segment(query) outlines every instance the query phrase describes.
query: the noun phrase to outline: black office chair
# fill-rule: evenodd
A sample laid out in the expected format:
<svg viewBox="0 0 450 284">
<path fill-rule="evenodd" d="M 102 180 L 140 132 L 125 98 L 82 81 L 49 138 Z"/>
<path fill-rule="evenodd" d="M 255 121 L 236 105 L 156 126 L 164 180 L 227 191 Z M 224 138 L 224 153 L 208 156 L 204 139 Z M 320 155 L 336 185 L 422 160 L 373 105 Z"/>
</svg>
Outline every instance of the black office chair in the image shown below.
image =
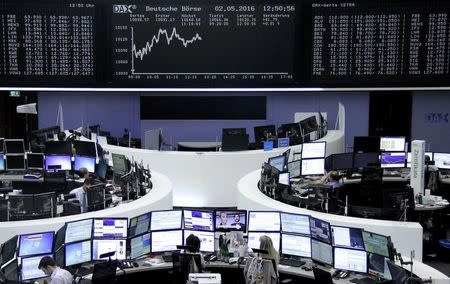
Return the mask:
<svg viewBox="0 0 450 284">
<path fill-rule="evenodd" d="M 96 263 L 94 266 L 92 278 L 92 284 L 111 284 L 115 283 L 116 279 L 116 272 L 118 264 L 118 262 L 116 261 L 107 261 L 109 262 L 104 262 Z"/>
<path fill-rule="evenodd" d="M 333 284 L 332 276 L 331 273 L 328 272 L 316 267 L 313 267 L 314 281 L 314 283 L 321 284 Z"/>
<path fill-rule="evenodd" d="M 175 283 L 186 283 L 187 279 L 188 279 L 189 273 L 202 273 L 201 254 L 182 253 L 178 252 L 173 252 L 172 254 L 173 272 Z"/>
</svg>

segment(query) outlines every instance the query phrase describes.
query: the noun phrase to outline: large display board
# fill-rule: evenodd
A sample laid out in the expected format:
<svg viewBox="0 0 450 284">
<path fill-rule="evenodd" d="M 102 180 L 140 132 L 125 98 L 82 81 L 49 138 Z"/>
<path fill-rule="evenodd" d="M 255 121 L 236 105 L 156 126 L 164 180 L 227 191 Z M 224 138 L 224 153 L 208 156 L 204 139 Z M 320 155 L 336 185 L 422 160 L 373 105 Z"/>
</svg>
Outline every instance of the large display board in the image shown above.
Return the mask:
<svg viewBox="0 0 450 284">
<path fill-rule="evenodd" d="M 333 88 L 338 87 L 425 87 L 438 86 L 449 87 L 450 61 L 450 2 L 443 0 L 430 0 L 425 5 L 420 0 L 282 0 L 245 1 L 229 0 L 218 2 L 203 0 L 146 1 L 142 0 L 60 0 L 24 1 L 5 0 L 0 2 L 0 86 L 17 87 L 53 87 L 57 86 L 110 88 L 229 87 Z"/>
</svg>

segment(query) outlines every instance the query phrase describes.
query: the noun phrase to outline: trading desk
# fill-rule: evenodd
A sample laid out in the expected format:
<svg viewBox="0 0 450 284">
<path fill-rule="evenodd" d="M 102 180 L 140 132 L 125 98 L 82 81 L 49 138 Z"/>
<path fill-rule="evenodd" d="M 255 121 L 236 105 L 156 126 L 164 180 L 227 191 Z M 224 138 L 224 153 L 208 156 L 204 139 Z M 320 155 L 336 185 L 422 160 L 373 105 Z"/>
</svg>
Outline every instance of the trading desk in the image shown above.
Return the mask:
<svg viewBox="0 0 450 284">
<path fill-rule="evenodd" d="M 236 206 L 237 200 L 237 184 L 240 178 L 247 173 L 259 167 L 271 157 L 280 155 L 288 149 L 291 149 L 291 154 L 301 152 L 302 145 L 295 145 L 288 148 L 276 148 L 270 151 L 258 150 L 231 152 L 192 152 L 160 151 L 130 148 L 108 145 L 102 145 L 103 149 L 111 154 L 122 154 L 132 161 L 143 162 L 144 165 L 167 176 L 173 182 L 174 190 L 174 206 L 197 207 L 229 207 Z M 344 152 L 345 138 L 344 131 L 334 130 L 329 130 L 326 136 L 316 141 L 327 141 L 326 156 Z"/>
<path fill-rule="evenodd" d="M 66 222 L 80 220 L 88 218 L 115 217 L 134 217 L 151 211 L 160 210 L 167 210 L 173 208 L 172 193 L 172 184 L 166 176 L 152 171 L 152 177 L 153 189 L 144 196 L 136 200 L 115 207 L 93 212 L 86 213 L 68 216 L 36 220 L 0 222 L 0 243 L 3 243 L 13 236 L 16 235 L 39 232 L 56 231 L 63 226 Z"/>
<path fill-rule="evenodd" d="M 145 263 L 147 259 L 136 260 L 139 266 L 125 270 L 125 273 L 119 269 L 117 272 L 118 283 L 132 283 L 131 278 L 134 280 L 139 279 L 146 280 L 150 276 L 155 283 L 170 283 L 167 278 L 173 266 L 172 262 L 163 262 L 159 264 L 152 264 L 148 267 Z M 206 263 L 205 270 L 215 273 L 222 273 L 222 284 L 233 283 L 244 283 L 244 278 L 243 271 L 245 264 L 240 265 L 236 263 L 230 264 L 219 261 Z M 297 280 L 303 280 L 302 282 L 310 282 L 307 280 L 313 280 L 314 276 L 312 271 L 306 271 L 303 267 L 311 267 L 316 264 L 312 264 L 311 260 L 306 260 L 306 264 L 301 267 L 295 267 L 282 265 L 278 265 L 279 274 L 281 279 L 290 278 Z M 423 279 L 427 279 L 432 278 L 433 282 L 438 284 L 449 283 L 450 279 L 438 271 L 418 261 L 414 261 L 413 268 L 414 275 Z M 344 279 L 334 279 L 333 282 L 337 284 L 346 284 L 353 283 L 349 280 L 362 278 L 368 276 L 361 274 L 351 273 L 349 277 Z M 326 271 L 334 272 L 333 268 L 316 265 L 320 268 Z M 83 283 L 91 283 L 90 279 L 93 275 L 88 275 L 83 279 Z M 410 266 L 403 266 L 408 271 L 410 271 Z M 43 283 L 45 279 L 41 279 L 38 283 Z M 404 258 L 404 262 L 409 259 Z M 398 266 L 401 263 L 397 262 Z M 297 281 L 293 283 L 298 283 Z"/>
<path fill-rule="evenodd" d="M 422 261 L 423 237 L 423 228 L 419 223 L 411 222 L 390 221 L 373 219 L 360 218 L 329 214 L 292 206 L 273 199 L 265 195 L 258 189 L 257 184 L 260 178 L 261 170 L 257 170 L 248 174 L 241 179 L 238 184 L 238 202 L 237 200 L 238 209 L 269 211 L 281 211 L 308 215 L 329 222 L 333 225 L 358 228 L 362 228 L 368 231 L 391 236 L 392 240 L 396 247 L 397 251 L 404 255 L 410 255 L 411 250 L 415 250 L 416 259 Z"/>
</svg>

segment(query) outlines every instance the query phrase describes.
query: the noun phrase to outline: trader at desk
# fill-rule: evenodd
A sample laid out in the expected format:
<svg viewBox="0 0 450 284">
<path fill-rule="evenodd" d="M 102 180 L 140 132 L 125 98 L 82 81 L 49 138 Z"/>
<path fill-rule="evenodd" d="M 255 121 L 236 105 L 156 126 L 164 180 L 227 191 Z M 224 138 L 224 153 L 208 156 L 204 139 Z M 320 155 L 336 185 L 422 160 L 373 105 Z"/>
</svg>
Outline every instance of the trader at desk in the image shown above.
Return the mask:
<svg viewBox="0 0 450 284">
<path fill-rule="evenodd" d="M 339 175 L 338 172 L 334 171 L 330 171 L 319 180 L 315 183 L 319 183 L 332 186 L 333 191 L 335 191 L 339 188 L 343 186 L 343 185 L 341 182 L 342 176 Z"/>
<path fill-rule="evenodd" d="M 75 198 L 68 201 L 78 200 L 81 206 L 81 213 L 83 213 L 87 212 L 87 204 L 88 206 L 87 197 L 87 193 L 86 193 L 90 186 L 94 185 L 93 179 L 92 179 L 88 177 L 84 181 L 82 187 L 76 188 L 71 191 L 70 190 L 70 194 L 75 194 Z"/>
<path fill-rule="evenodd" d="M 52 257 L 48 256 L 44 256 L 40 261 L 38 267 L 41 270 L 47 275 L 51 277 L 51 281 L 50 284 L 71 284 L 73 281 L 73 276 L 68 271 L 57 266 L 55 262 Z"/>
</svg>

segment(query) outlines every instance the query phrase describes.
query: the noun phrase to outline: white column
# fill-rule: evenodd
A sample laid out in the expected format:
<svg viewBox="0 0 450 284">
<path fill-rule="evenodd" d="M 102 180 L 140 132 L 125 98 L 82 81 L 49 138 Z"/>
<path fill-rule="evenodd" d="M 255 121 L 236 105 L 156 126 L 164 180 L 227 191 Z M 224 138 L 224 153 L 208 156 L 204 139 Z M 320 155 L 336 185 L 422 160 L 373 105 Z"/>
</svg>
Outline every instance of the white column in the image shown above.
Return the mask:
<svg viewBox="0 0 450 284">
<path fill-rule="evenodd" d="M 411 186 L 414 190 L 414 195 L 417 195 L 419 193 L 424 194 L 424 180 L 425 148 L 425 141 L 421 140 L 413 140 L 411 146 Z"/>
</svg>

